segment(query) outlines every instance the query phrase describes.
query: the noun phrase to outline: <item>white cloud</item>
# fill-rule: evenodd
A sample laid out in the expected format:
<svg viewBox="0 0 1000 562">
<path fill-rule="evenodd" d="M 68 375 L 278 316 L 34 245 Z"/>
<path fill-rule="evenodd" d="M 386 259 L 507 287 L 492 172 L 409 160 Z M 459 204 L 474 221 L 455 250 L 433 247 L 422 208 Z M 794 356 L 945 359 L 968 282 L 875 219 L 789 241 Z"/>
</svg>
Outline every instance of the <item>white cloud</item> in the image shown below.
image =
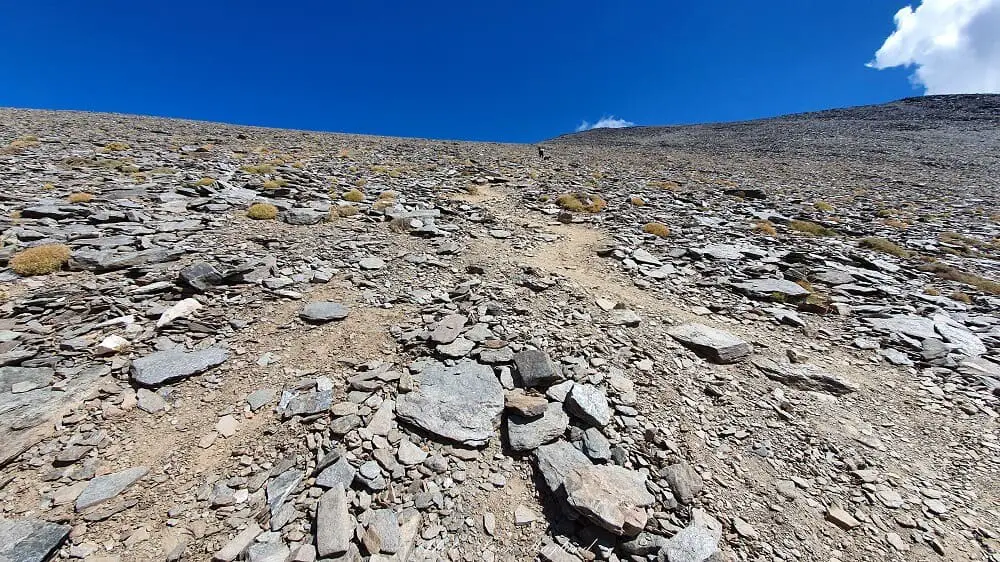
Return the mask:
<svg viewBox="0 0 1000 562">
<path fill-rule="evenodd" d="M 1000 93 L 1000 0 L 923 0 L 916 9 L 907 6 L 898 11 L 894 17 L 896 29 L 885 41 L 868 66 L 879 69 L 903 66 L 916 68 L 911 80 L 916 84 L 924 87 L 926 94 L 985 93 Z"/>
<path fill-rule="evenodd" d="M 622 119 L 616 118 L 613 116 L 602 116 L 598 121 L 592 124 L 584 120 L 576 129 L 577 132 L 600 128 L 621 128 L 633 126 L 636 124 L 635 123 Z"/>
</svg>

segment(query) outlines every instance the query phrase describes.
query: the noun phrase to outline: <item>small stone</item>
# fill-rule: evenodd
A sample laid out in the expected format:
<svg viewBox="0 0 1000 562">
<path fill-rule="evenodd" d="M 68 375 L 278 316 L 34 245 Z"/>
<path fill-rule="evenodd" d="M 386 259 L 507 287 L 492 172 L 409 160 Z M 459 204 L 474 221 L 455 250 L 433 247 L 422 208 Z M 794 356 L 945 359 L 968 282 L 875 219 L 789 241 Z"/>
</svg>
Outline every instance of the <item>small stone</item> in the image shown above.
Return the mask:
<svg viewBox="0 0 1000 562">
<path fill-rule="evenodd" d="M 827 519 L 839 527 L 845 530 L 850 530 L 862 525 L 858 520 L 842 509 L 836 506 L 830 506 L 827 511 Z"/>
<path fill-rule="evenodd" d="M 164 411 L 167 405 L 165 400 L 160 395 L 145 388 L 141 388 L 136 391 L 137 403 L 138 408 L 143 411 L 152 414 L 156 414 Z"/>
<path fill-rule="evenodd" d="M 428 453 L 405 438 L 400 440 L 397 452 L 397 457 L 402 464 L 406 466 L 413 466 L 421 463 L 429 457 Z"/>
<path fill-rule="evenodd" d="M 239 426 L 239 423 L 233 415 L 226 415 L 219 419 L 216 425 L 216 430 L 222 437 L 227 438 L 234 436 Z"/>
<path fill-rule="evenodd" d="M 98 345 L 95 351 L 97 355 L 110 355 L 120 353 L 129 349 L 131 345 L 129 340 L 117 335 L 110 335 L 101 341 Z"/>
<path fill-rule="evenodd" d="M 594 426 L 603 427 L 609 423 L 613 414 L 606 395 L 601 389 L 589 384 L 575 384 L 566 399 L 566 407 L 569 412 L 578 418 Z"/>
<path fill-rule="evenodd" d="M 529 525 L 538 519 L 537 514 L 532 510 L 526 506 L 522 505 L 515 506 L 514 517 L 515 525 L 520 526 Z"/>
</svg>

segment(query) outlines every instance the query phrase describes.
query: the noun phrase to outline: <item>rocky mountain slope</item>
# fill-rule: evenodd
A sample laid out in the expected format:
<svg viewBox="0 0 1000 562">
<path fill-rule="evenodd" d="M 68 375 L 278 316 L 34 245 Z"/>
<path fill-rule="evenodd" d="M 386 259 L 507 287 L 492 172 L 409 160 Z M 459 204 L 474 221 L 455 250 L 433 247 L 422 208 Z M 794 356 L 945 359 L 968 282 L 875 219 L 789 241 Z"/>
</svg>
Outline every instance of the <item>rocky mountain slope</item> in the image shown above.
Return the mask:
<svg viewBox="0 0 1000 562">
<path fill-rule="evenodd" d="M 1000 560 L 1000 438 L 1000 206 L 996 197 L 997 97 L 945 97 L 740 124 L 589 132 L 544 143 L 545 159 L 529 146 L 408 140 L 299 132 L 115 115 L 0 109 L 0 435 L 0 560 L 241 560 L 262 561 L 361 560 L 670 560 Z"/>
</svg>

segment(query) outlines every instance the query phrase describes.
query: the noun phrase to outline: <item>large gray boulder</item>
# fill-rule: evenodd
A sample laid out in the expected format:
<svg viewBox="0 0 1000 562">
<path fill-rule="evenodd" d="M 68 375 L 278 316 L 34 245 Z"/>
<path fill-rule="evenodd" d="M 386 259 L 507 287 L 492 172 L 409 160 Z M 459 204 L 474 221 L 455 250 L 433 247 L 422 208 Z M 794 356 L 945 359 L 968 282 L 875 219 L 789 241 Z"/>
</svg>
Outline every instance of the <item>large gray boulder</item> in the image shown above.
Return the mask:
<svg viewBox="0 0 1000 562">
<path fill-rule="evenodd" d="M 401 420 L 449 441 L 472 447 L 481 447 L 486 445 L 499 424 L 504 405 L 503 389 L 490 367 L 470 360 L 462 360 L 452 367 L 436 362 L 430 364 L 415 377 L 416 389 L 399 397 L 396 408 L 397 415 Z"/>
</svg>

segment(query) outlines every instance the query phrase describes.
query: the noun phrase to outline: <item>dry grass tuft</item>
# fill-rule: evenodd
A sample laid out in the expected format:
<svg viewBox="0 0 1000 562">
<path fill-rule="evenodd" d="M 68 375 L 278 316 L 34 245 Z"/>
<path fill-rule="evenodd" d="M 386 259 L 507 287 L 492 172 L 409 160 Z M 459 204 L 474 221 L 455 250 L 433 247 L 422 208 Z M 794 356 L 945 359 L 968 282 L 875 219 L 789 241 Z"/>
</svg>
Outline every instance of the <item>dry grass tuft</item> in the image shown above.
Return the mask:
<svg viewBox="0 0 1000 562">
<path fill-rule="evenodd" d="M 930 262 L 921 265 L 917 267 L 922 271 L 933 273 L 942 278 L 958 282 L 975 287 L 987 293 L 996 295 L 1000 295 L 1000 283 L 959 269 L 942 263 Z"/>
<path fill-rule="evenodd" d="M 778 234 L 774 224 L 767 220 L 760 220 L 755 223 L 753 227 L 753 232 L 764 235 L 774 237 Z"/>
<path fill-rule="evenodd" d="M 793 230 L 800 232 L 817 236 L 835 236 L 837 233 L 833 230 L 813 222 L 800 220 L 791 220 L 788 226 Z"/>
<path fill-rule="evenodd" d="M 27 148 L 38 147 L 40 143 L 37 137 L 33 135 L 26 135 L 12 141 L 1 151 L 6 154 L 15 154 Z"/>
<path fill-rule="evenodd" d="M 577 212 L 598 213 L 604 210 L 607 206 L 607 202 L 599 196 L 595 195 L 580 193 L 581 194 L 565 193 L 558 196 L 555 201 L 558 206 L 568 211 Z"/>
<path fill-rule="evenodd" d="M 360 211 L 357 206 L 349 204 L 341 204 L 331 208 L 328 219 L 331 220 L 335 220 L 339 218 L 347 218 L 359 214 Z"/>
<path fill-rule="evenodd" d="M 69 260 L 72 251 L 68 246 L 60 244 L 48 244 L 26 249 L 16 254 L 9 260 L 9 266 L 17 275 L 27 276 L 46 275 L 60 270 Z"/>
<path fill-rule="evenodd" d="M 354 188 L 342 194 L 342 199 L 354 203 L 359 203 L 365 200 L 365 195 L 361 190 Z"/>
<path fill-rule="evenodd" d="M 660 238 L 668 238 L 671 234 L 671 229 L 662 223 L 655 222 L 651 222 L 644 225 L 642 230 L 645 233 L 654 235 Z"/>
<path fill-rule="evenodd" d="M 911 252 L 887 239 L 879 237 L 868 237 L 861 240 L 858 244 L 862 247 L 871 249 L 906 259 L 912 256 Z"/>
<path fill-rule="evenodd" d="M 261 185 L 265 189 L 277 189 L 285 186 L 288 182 L 287 180 L 278 178 L 280 179 L 271 179 L 266 181 Z"/>
<path fill-rule="evenodd" d="M 247 173 L 257 175 L 269 174 L 274 172 L 274 166 L 271 164 L 266 163 L 260 164 L 243 166 L 241 170 Z"/>
<path fill-rule="evenodd" d="M 131 147 L 126 143 L 118 141 L 114 141 L 108 143 L 103 147 L 102 152 L 115 152 L 128 150 Z"/>
<path fill-rule="evenodd" d="M 890 218 L 891 219 L 885 219 L 881 221 L 884 225 L 895 229 L 900 230 L 908 228 L 910 225 L 902 220 Z"/>
<path fill-rule="evenodd" d="M 247 217 L 256 220 L 271 220 L 277 217 L 278 209 L 274 205 L 266 203 L 255 203 L 249 207 L 247 211 Z"/>
<path fill-rule="evenodd" d="M 86 203 L 92 201 L 95 197 L 92 193 L 79 192 L 70 194 L 67 198 L 67 202 L 75 204 L 80 203 Z"/>
<path fill-rule="evenodd" d="M 674 191 L 679 190 L 680 186 L 677 182 L 668 180 L 647 181 L 647 185 L 653 187 L 670 191 Z"/>
<path fill-rule="evenodd" d="M 954 291 L 950 296 L 951 299 L 957 301 L 962 302 L 966 304 L 973 304 L 973 299 L 969 295 L 961 291 Z"/>
</svg>

